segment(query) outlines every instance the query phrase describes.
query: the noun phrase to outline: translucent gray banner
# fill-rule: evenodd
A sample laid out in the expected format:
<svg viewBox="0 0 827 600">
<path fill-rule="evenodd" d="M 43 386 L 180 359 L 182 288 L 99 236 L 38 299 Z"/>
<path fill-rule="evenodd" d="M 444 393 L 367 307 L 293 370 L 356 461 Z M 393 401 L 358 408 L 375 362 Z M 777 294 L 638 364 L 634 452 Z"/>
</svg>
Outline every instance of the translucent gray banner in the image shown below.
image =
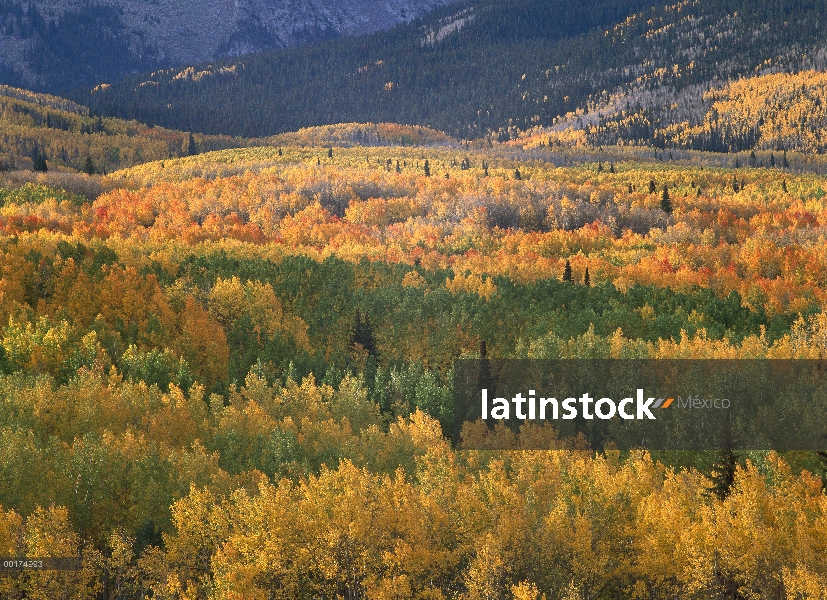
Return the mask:
<svg viewBox="0 0 827 600">
<path fill-rule="evenodd" d="M 497 449 L 602 448 L 666 450 L 827 450 L 827 361 L 813 360 L 481 360 L 456 360 L 454 367 L 454 445 L 460 449 Z"/>
</svg>

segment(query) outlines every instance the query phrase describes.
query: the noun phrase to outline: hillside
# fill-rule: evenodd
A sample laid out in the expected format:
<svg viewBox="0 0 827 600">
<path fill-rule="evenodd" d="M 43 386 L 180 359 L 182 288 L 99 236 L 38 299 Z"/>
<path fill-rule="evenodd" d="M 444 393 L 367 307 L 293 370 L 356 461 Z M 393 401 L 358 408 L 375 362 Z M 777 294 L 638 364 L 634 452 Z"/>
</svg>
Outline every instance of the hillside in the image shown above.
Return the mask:
<svg viewBox="0 0 827 600">
<path fill-rule="evenodd" d="M 458 146 L 457 142 L 441 132 L 423 127 L 392 124 L 354 123 L 308 128 L 262 139 L 232 138 L 228 136 L 194 134 L 191 147 L 188 132 L 149 126 L 135 121 L 90 116 L 89 109 L 66 99 L 0 85 L 0 171 L 31 170 L 37 157 L 42 156 L 47 162 L 47 168 L 68 171 L 89 171 L 89 160 L 94 173 L 105 173 L 149 162 L 229 148 L 260 145 L 275 146 Z"/>
<path fill-rule="evenodd" d="M 457 144 L 352 146 L 303 143 L 333 135 L 407 130 L 391 126 L 347 126 L 296 133 L 297 145 L 230 149 L 152 162 L 92 177 L 103 189 L 93 200 L 40 180 L 10 190 L 0 175 L 0 475 L 0 540 L 13 556 L 76 556 L 83 570 L 63 573 L 12 571 L 0 577 L 0 595 L 113 599 L 117 597 L 191 598 L 474 598 L 478 589 L 495 598 L 634 598 L 656 588 L 673 598 L 720 597 L 721 579 L 768 600 L 826 587 L 827 465 L 816 452 L 748 451 L 728 462 L 735 475 L 721 484 L 714 453 L 640 451 L 458 451 L 445 436 L 454 420 L 452 365 L 457 358 L 478 356 L 483 341 L 491 358 L 595 359 L 820 359 L 827 350 L 827 246 L 824 242 L 827 177 L 778 167 L 729 169 L 712 166 L 722 156 L 694 153 L 694 165 L 645 159 L 640 148 L 611 148 L 614 162 L 574 160 L 598 149 L 555 149 L 555 157 L 573 164 L 560 167 L 516 146 L 470 149 Z M 483 575 L 480 560 L 509 566 L 495 580 Z M 555 435 L 546 448 L 567 448 Z M 824 417 L 808 407 L 813 424 Z"/>
<path fill-rule="evenodd" d="M 678 93 L 654 96 L 647 102 L 639 103 L 631 116 L 628 108 L 617 111 L 618 106 L 631 106 L 637 94 L 636 89 L 596 108 L 598 122 L 581 127 L 591 144 L 653 143 L 661 147 L 673 147 L 726 152 L 749 150 L 793 150 L 814 154 L 823 154 L 827 148 L 824 132 L 827 125 L 827 75 L 821 71 L 805 70 L 797 73 L 774 73 L 744 78 L 705 90 L 695 85 Z"/>
<path fill-rule="evenodd" d="M 305 128 L 298 131 L 281 134 L 260 140 L 268 145 L 312 146 L 317 145 L 327 145 L 343 147 L 364 146 L 413 146 L 456 145 L 457 142 L 444 133 L 424 127 L 402 125 L 391 123 L 347 123 Z"/>
<path fill-rule="evenodd" d="M 477 137 L 496 123 L 523 120 L 522 109 L 516 111 L 513 96 L 524 74 L 533 70 L 545 72 L 560 48 L 560 43 L 599 27 L 609 26 L 648 5 L 648 0 L 602 1 L 597 3 L 526 0 L 480 0 L 439 9 L 422 20 L 381 33 L 281 51 L 251 55 L 239 61 L 229 61 L 129 78 L 121 83 L 96 89 L 89 95 L 72 96 L 101 114 L 126 115 L 158 124 L 176 124 L 196 131 L 251 136 L 272 135 L 305 127 L 345 122 L 396 122 L 430 126 L 460 138 Z"/>
<path fill-rule="evenodd" d="M 46 161 L 47 168 L 79 171 L 91 169 L 95 173 L 107 172 L 151 161 L 184 155 L 190 151 L 188 133 L 114 118 L 91 117 L 87 108 L 64 99 L 0 85 L 0 170 L 31 169 L 37 156 L 42 156 Z M 195 152 L 246 145 L 246 141 L 225 136 L 206 136 L 198 134 L 193 139 Z"/>
<path fill-rule="evenodd" d="M 543 428 L 525 429 L 519 441 L 555 451 L 458 450 L 447 435 L 459 419 L 454 400 L 457 359 L 478 357 L 548 359 L 768 360 L 818 366 L 827 351 L 827 159 L 808 127 L 821 127 L 823 74 L 770 74 L 686 88 L 699 98 L 690 111 L 675 111 L 670 150 L 630 144 L 593 145 L 609 128 L 609 97 L 513 139 L 462 141 L 424 126 L 357 122 L 311 127 L 257 139 L 195 134 L 97 115 L 78 102 L 0 87 L 0 142 L 8 170 L 0 174 L 0 543 L 13 556 L 59 556 L 76 558 L 80 571 L 10 571 L 0 576 L 0 598 L 62 598 L 481 598 L 719 598 L 723 588 L 748 590 L 754 599 L 815 598 L 827 585 L 827 456 L 808 447 L 778 453 L 740 434 L 738 454 L 711 451 L 613 450 L 593 438 L 565 439 Z M 824 388 L 814 383 L 804 419 L 795 418 L 791 444 L 807 439 L 800 428 L 824 424 Z M 734 153 L 711 153 L 690 149 L 711 132 L 728 132 Z M 497 442 L 497 432 L 464 428 L 462 441 Z M 616 93 L 645 97 L 646 78 Z M 808 152 L 776 151 L 776 144 L 807 146 Z M 34 148 L 49 170 L 32 172 Z M 265 120 L 241 103 L 237 111 Z"/>
<path fill-rule="evenodd" d="M 89 87 L 142 71 L 195 63 L 344 36 L 359 35 L 385 29 L 414 18 L 454 0 L 394 0 L 378 3 L 362 0 L 348 0 L 326 3 L 313 0 L 291 0 L 285 3 L 266 0 L 205 1 L 175 0 L 160 2 L 140 2 L 132 0 L 102 0 L 92 3 L 85 0 L 1 0 L 0 5 L 0 83 L 51 91 L 63 91 L 80 86 Z"/>
<path fill-rule="evenodd" d="M 786 0 L 770 4 L 741 0 L 693 0 L 656 8 L 634 1 L 591 4 L 516 0 L 501 2 L 480 0 L 435 12 L 425 20 L 371 36 L 246 57 L 242 62 L 228 61 L 201 68 L 142 76 L 75 98 L 103 114 L 118 115 L 172 127 L 215 133 L 264 135 L 337 122 L 400 122 L 434 127 L 460 139 L 486 138 L 508 140 L 533 127 L 597 126 L 601 117 L 621 112 L 633 122 L 649 119 L 657 129 L 662 113 L 697 126 L 707 112 L 702 95 L 731 80 L 773 72 L 793 72 L 825 65 L 823 3 Z M 658 143 L 652 131 L 633 129 L 619 137 Z M 611 132 L 594 138 L 599 143 L 613 143 Z"/>
</svg>

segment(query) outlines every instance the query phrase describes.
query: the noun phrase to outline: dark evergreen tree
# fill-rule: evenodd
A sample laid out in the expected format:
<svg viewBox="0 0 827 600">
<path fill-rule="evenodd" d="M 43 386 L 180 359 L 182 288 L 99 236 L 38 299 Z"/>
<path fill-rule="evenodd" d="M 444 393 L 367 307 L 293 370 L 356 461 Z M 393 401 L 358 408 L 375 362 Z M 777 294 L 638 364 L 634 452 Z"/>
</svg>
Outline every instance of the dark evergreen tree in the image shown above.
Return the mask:
<svg viewBox="0 0 827 600">
<path fill-rule="evenodd" d="M 278 155 L 279 157 L 283 156 L 283 152 L 281 148 L 279 148 L 278 151 Z"/>
<path fill-rule="evenodd" d="M 378 353 L 376 347 L 371 325 L 369 319 L 366 314 L 363 319 L 360 312 L 357 308 L 355 316 L 353 333 L 351 339 L 351 347 L 356 349 L 359 345 L 367 352 L 369 356 L 377 357 Z"/>
<path fill-rule="evenodd" d="M 667 186 L 665 184 L 662 191 L 661 202 L 661 209 L 667 214 L 671 214 L 673 209 Z"/>
<path fill-rule="evenodd" d="M 429 162 L 426 158 L 424 165 L 424 173 L 426 177 L 430 177 L 431 174 Z"/>
<path fill-rule="evenodd" d="M 822 480 L 822 488 L 827 489 L 827 452 L 821 451 L 816 451 L 816 456 L 818 457 L 820 476 Z"/>
<path fill-rule="evenodd" d="M 479 365 L 479 369 L 477 381 L 477 389 L 481 391 L 483 389 L 487 390 L 489 399 L 496 397 L 496 383 L 492 371 L 490 361 L 487 356 L 487 345 L 484 339 L 479 342 L 479 352 L 480 358 Z M 457 419 L 454 426 L 459 427 L 463 419 Z M 455 431 L 455 436 L 458 438 L 459 431 Z"/>
<path fill-rule="evenodd" d="M 328 152 L 328 158 L 331 159 L 333 158 L 333 148 L 331 147 L 329 147 Z"/>
<path fill-rule="evenodd" d="M 521 174 L 519 168 L 516 168 L 514 174 L 515 180 L 520 180 L 522 179 Z"/>
<path fill-rule="evenodd" d="M 140 555 L 147 547 L 152 546 L 163 549 L 165 545 L 160 529 L 156 527 L 155 522 L 151 519 L 147 518 L 135 534 L 135 540 L 133 546 L 134 555 Z"/>
<path fill-rule="evenodd" d="M 770 158 L 770 167 L 774 167 L 776 166 L 776 162 L 774 157 L 774 153 L 771 153 Z"/>
<path fill-rule="evenodd" d="M 572 273 L 572 269 L 569 260 L 566 260 L 562 280 L 565 282 L 572 282 L 573 280 Z"/>
<path fill-rule="evenodd" d="M 787 193 L 788 191 L 787 187 L 786 180 L 782 180 L 782 189 L 784 193 Z"/>
<path fill-rule="evenodd" d="M 45 155 L 39 152 L 38 152 L 33 162 L 33 171 L 38 172 L 48 172 L 48 166 L 46 160 Z"/>
<path fill-rule="evenodd" d="M 783 153 L 782 162 L 782 167 L 785 169 L 789 168 L 789 163 L 787 157 L 787 153 L 786 148 Z"/>
<path fill-rule="evenodd" d="M 189 156 L 193 156 L 197 154 L 197 150 L 196 145 L 193 134 L 190 132 L 186 149 L 186 154 Z"/>
<path fill-rule="evenodd" d="M 586 267 L 584 277 L 584 285 L 588 287 L 590 287 L 590 278 L 589 271 L 588 267 Z"/>
<path fill-rule="evenodd" d="M 614 162 L 610 163 L 609 173 L 614 174 L 615 172 L 615 168 L 613 163 Z"/>
<path fill-rule="evenodd" d="M 599 173 L 603 172 L 604 168 L 603 170 L 602 162 L 600 162 L 598 163 L 597 172 Z"/>
<path fill-rule="evenodd" d="M 482 165 L 484 173 L 484 177 L 488 177 L 489 175 L 489 167 L 487 161 L 483 161 Z"/>
<path fill-rule="evenodd" d="M 734 440 L 730 421 L 727 416 L 721 435 L 720 446 L 707 476 L 710 482 L 710 493 L 720 500 L 724 500 L 730 494 L 733 485 L 738 462 L 738 457 L 734 450 Z"/>
<path fill-rule="evenodd" d="M 756 155 L 755 154 L 754 150 L 750 152 L 749 161 L 749 163 L 751 167 L 755 167 L 757 163 Z"/>
<path fill-rule="evenodd" d="M 84 164 L 83 171 L 84 172 L 89 175 L 93 175 L 95 171 L 94 165 L 91 156 L 87 155 L 86 159 Z"/>
<path fill-rule="evenodd" d="M 653 179 L 650 179 L 649 184 L 649 193 L 651 194 L 656 192 L 656 185 Z"/>
<path fill-rule="evenodd" d="M 634 192 L 633 187 L 631 183 L 629 184 L 628 185 L 628 193 L 631 194 Z"/>
</svg>

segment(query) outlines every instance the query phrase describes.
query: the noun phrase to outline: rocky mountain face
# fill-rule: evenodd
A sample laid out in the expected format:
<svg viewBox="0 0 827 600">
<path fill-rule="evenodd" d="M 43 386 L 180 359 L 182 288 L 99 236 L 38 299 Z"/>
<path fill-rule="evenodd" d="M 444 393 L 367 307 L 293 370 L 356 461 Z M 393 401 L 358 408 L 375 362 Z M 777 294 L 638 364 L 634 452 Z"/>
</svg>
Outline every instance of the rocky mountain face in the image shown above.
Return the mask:
<svg viewBox="0 0 827 600">
<path fill-rule="evenodd" d="M 437 7 L 451 3 L 455 0 L 96 0 L 0 0 L 0 83 L 47 91 L 59 91 L 116 80 L 127 74 L 242 55 L 266 49 L 287 47 L 329 38 L 358 35 L 382 30 L 414 19 Z"/>
</svg>

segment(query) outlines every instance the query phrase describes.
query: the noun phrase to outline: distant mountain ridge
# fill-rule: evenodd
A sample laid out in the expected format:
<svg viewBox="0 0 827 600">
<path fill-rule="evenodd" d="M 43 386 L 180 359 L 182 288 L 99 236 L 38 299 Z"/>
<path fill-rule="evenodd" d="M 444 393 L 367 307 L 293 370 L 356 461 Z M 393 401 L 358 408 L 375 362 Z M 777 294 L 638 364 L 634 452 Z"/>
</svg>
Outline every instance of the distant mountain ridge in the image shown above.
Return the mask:
<svg viewBox="0 0 827 600">
<path fill-rule="evenodd" d="M 431 10 L 457 0 L 337 0 L 333 2 L 317 0 L 154 0 L 0 0 L 0 83 L 53 92 L 118 80 L 128 74 L 203 62 L 325 39 L 376 32 L 416 18 Z"/>
<path fill-rule="evenodd" d="M 721 144 L 713 134 L 674 136 L 669 127 L 673 123 L 690 132 L 703 125 L 713 96 L 704 95 L 738 79 L 771 73 L 822 69 L 827 63 L 827 0 L 689 0 L 656 6 L 645 0 L 468 0 L 438 9 L 415 22 L 371 35 L 251 55 L 192 69 L 178 69 L 131 78 L 109 88 L 73 97 L 94 111 L 186 130 L 258 137 L 320 125 L 351 122 L 393 122 L 432 127 L 459 139 L 512 140 L 528 130 L 581 130 L 594 145 L 624 142 L 721 150 L 745 148 L 742 131 L 724 132 Z"/>
</svg>

